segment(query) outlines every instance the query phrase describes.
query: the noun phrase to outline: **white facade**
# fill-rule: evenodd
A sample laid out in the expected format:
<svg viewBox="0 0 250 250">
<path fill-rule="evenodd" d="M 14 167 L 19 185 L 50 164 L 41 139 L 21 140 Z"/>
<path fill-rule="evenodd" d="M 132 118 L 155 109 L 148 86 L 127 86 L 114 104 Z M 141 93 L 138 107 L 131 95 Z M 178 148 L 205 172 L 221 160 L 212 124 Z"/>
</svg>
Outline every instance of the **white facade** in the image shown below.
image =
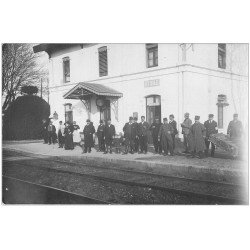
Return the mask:
<svg viewBox="0 0 250 250">
<path fill-rule="evenodd" d="M 57 112 L 60 120 L 64 120 L 65 112 L 64 103 L 72 103 L 73 113 L 73 118 L 82 129 L 88 116 L 84 104 L 79 100 L 65 100 L 62 96 L 80 82 L 86 82 L 102 84 L 123 93 L 123 97 L 118 99 L 118 118 L 115 114 L 116 110 L 111 100 L 111 116 L 112 122 L 116 127 L 117 132 L 121 132 L 124 124 L 134 112 L 138 112 L 138 116 L 146 115 L 146 97 L 152 95 L 159 95 L 161 99 L 161 119 L 174 113 L 178 126 L 183 120 L 184 113 L 189 111 L 192 121 L 195 115 L 200 115 L 203 123 L 207 118 L 209 113 L 214 113 L 216 122 L 218 118 L 218 95 L 226 95 L 228 104 L 223 109 L 223 125 L 222 132 L 226 132 L 227 126 L 234 113 L 238 113 L 245 129 L 247 129 L 248 117 L 248 44 L 226 44 L 226 69 L 218 68 L 218 44 L 158 44 L 158 66 L 147 68 L 147 56 L 145 44 L 94 44 L 85 46 L 73 45 L 69 48 L 51 52 L 49 61 L 50 81 L 50 96 L 51 114 Z M 98 47 L 107 46 L 108 70 L 108 76 L 99 77 Z M 97 129 L 99 123 L 100 115 L 95 98 L 91 99 L 91 119 Z M 70 82 L 63 83 L 63 57 L 70 57 Z"/>
</svg>

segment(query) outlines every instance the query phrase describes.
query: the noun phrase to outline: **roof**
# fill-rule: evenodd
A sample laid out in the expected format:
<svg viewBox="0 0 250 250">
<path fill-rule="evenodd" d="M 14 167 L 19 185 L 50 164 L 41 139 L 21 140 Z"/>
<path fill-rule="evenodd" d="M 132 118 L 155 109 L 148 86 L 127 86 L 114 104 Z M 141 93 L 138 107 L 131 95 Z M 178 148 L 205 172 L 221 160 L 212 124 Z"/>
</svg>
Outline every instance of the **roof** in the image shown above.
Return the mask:
<svg viewBox="0 0 250 250">
<path fill-rule="evenodd" d="M 83 44 L 71 43 L 50 43 L 52 44 L 46 43 L 42 43 L 44 44 L 39 44 L 34 46 L 33 49 L 34 53 L 36 53 L 44 51 L 48 53 L 50 53 L 55 50 L 58 50 L 66 48 L 73 46 L 80 45 L 78 46 L 82 46 L 85 44 L 81 43 Z"/>
<path fill-rule="evenodd" d="M 94 94 L 99 96 L 116 97 L 118 98 L 123 96 L 123 94 L 113 89 L 108 87 L 101 84 L 97 84 L 84 82 L 80 82 L 63 96 L 66 99 L 85 99 L 93 95 Z"/>
</svg>

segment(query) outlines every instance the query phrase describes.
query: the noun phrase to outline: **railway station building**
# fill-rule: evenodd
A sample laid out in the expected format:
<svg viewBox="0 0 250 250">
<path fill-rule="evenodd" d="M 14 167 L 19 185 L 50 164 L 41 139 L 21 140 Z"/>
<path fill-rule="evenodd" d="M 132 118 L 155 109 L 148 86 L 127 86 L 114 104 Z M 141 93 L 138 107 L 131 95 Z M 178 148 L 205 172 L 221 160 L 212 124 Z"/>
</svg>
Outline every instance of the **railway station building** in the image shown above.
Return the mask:
<svg viewBox="0 0 250 250">
<path fill-rule="evenodd" d="M 200 115 L 201 123 L 205 121 L 211 112 L 215 115 L 215 119 L 218 123 L 219 131 L 225 133 L 229 122 L 232 118 L 234 113 L 238 113 L 246 131 L 248 126 L 248 44 L 192 44 L 188 43 L 176 44 L 89 44 L 84 43 L 80 44 L 41 44 L 34 46 L 34 52 L 47 52 L 49 59 L 49 97 L 51 109 L 51 114 L 58 114 L 58 120 L 76 121 L 82 130 L 88 117 L 97 129 L 100 120 L 111 118 L 117 132 L 122 132 L 123 126 L 130 116 L 139 117 L 144 115 L 149 123 L 153 122 L 156 116 L 163 119 L 173 113 L 178 125 L 178 129 L 181 133 L 180 123 L 184 120 L 184 112 L 189 112 L 192 121 L 196 115 Z"/>
</svg>

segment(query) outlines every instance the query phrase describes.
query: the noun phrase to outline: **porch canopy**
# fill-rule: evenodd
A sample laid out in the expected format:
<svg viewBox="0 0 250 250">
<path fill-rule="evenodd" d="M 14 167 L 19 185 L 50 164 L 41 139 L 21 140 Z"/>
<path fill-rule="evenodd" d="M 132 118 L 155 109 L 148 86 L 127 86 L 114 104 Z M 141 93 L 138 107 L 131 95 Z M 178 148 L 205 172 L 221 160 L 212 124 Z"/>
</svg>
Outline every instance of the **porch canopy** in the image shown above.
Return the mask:
<svg viewBox="0 0 250 250">
<path fill-rule="evenodd" d="M 84 82 L 80 82 L 63 96 L 65 100 L 66 99 L 76 99 L 85 100 L 89 99 L 94 95 L 105 97 L 112 97 L 119 98 L 123 96 L 123 94 L 113 89 L 108 87 L 101 84 L 97 84 Z"/>
</svg>

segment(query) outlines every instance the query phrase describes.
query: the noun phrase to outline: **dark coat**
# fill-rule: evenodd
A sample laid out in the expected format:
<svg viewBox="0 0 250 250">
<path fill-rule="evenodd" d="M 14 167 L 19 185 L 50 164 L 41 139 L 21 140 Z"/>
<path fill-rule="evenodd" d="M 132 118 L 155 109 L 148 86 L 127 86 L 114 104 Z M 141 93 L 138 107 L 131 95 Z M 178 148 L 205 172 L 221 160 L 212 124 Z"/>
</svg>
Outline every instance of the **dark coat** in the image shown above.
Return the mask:
<svg viewBox="0 0 250 250">
<path fill-rule="evenodd" d="M 73 126 L 67 126 L 69 127 L 65 127 L 64 131 L 65 139 L 65 148 L 66 150 L 70 149 L 74 149 L 73 137 L 73 133 L 74 129 Z"/>
<path fill-rule="evenodd" d="M 205 146 L 205 142 L 204 138 L 206 135 L 206 129 L 204 125 L 202 123 L 198 122 L 196 123 L 195 123 L 191 126 L 190 130 L 192 134 L 192 151 L 196 151 L 196 153 L 201 152 L 199 151 L 203 151 L 207 148 Z"/>
<path fill-rule="evenodd" d="M 139 128 L 138 132 L 139 136 L 147 136 L 149 131 L 149 125 L 145 120 L 142 124 L 142 122 L 139 123 Z"/>
<path fill-rule="evenodd" d="M 110 146 L 112 144 L 112 140 L 115 135 L 115 126 L 111 124 L 110 126 L 108 125 L 105 126 L 104 131 L 105 143 Z"/>
<path fill-rule="evenodd" d="M 231 138 L 240 138 L 242 134 L 243 130 L 243 127 L 241 121 L 237 120 L 238 121 L 230 121 L 229 126 L 228 124 L 227 134 L 229 134 Z"/>
<path fill-rule="evenodd" d="M 101 124 L 98 126 L 97 133 L 98 138 L 103 138 L 104 137 L 104 133 L 105 125 L 103 124 Z"/>
<path fill-rule="evenodd" d="M 158 140 L 158 136 L 160 128 L 162 125 L 162 123 L 158 123 L 154 122 L 155 123 L 152 123 L 149 129 L 151 131 L 152 135 L 153 138 L 157 138 Z"/>
<path fill-rule="evenodd" d="M 173 128 L 173 135 L 174 135 L 178 134 L 177 125 L 176 121 L 174 119 L 173 121 L 169 121 L 169 126 L 170 124 Z"/>
<path fill-rule="evenodd" d="M 217 122 L 213 121 L 211 123 L 208 119 L 207 121 L 205 121 L 204 125 L 206 129 L 206 137 L 209 138 L 209 136 L 213 134 L 217 134 L 218 133 L 217 126 Z"/>
<path fill-rule="evenodd" d="M 87 147 L 92 147 L 94 146 L 93 135 L 95 133 L 95 129 L 93 125 L 93 124 L 90 123 L 89 125 L 85 125 L 83 132 L 84 136 L 84 146 Z"/>
<path fill-rule="evenodd" d="M 124 137 L 125 139 L 134 140 L 138 134 L 137 124 L 133 123 L 129 124 L 129 121 L 128 124 L 127 122 L 123 128 L 124 133 Z"/>
</svg>

